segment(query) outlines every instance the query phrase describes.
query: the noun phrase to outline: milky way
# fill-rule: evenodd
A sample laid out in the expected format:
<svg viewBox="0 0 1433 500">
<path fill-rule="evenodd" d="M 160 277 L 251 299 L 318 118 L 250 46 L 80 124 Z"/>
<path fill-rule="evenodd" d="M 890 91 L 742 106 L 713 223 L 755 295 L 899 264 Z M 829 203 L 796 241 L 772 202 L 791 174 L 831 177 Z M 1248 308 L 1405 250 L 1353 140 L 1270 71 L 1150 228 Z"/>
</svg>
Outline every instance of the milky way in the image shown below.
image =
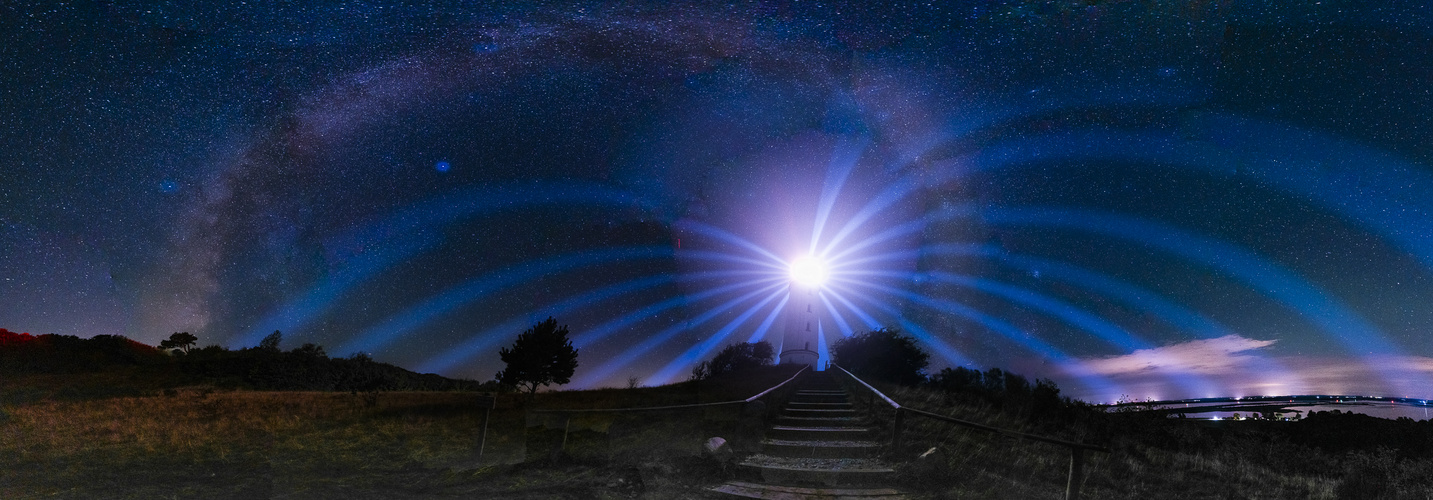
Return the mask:
<svg viewBox="0 0 1433 500">
<path fill-rule="evenodd" d="M 318 342 L 338 356 L 360 351 L 411 369 L 486 380 L 500 367 L 495 351 L 526 327 L 551 315 L 568 325 L 581 352 L 580 387 L 681 380 L 694 364 L 732 341 L 778 340 L 789 262 L 814 253 L 830 263 L 819 328 L 825 342 L 882 325 L 901 328 L 933 354 L 934 366 L 998 367 L 1057 380 L 1070 394 L 1095 400 L 1318 393 L 1425 397 L 1433 382 L 1433 217 L 1433 107 L 1430 21 L 1396 8 L 1332 2 L 1295 6 L 1195 2 L 1042 4 L 976 2 L 937 7 L 755 2 L 716 7 L 699 4 L 599 5 L 469 9 L 345 3 L 255 7 L 5 7 L 3 141 L 0 328 L 38 333 L 122 334 L 153 345 L 173 331 L 192 331 L 204 342 L 242 348 L 279 329 L 291 343 Z"/>
</svg>

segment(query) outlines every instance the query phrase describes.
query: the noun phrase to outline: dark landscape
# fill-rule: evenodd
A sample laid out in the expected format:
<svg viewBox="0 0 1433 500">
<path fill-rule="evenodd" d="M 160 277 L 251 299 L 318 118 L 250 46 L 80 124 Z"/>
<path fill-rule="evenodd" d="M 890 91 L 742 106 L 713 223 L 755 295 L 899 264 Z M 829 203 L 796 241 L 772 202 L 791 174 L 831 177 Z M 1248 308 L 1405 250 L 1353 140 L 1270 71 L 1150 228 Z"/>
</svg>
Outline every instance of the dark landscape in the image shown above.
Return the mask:
<svg viewBox="0 0 1433 500">
<path fill-rule="evenodd" d="M 754 477 L 737 462 L 761 448 L 741 409 L 685 408 L 629 414 L 586 414 L 563 426 L 548 410 L 662 407 L 740 400 L 788 380 L 803 367 L 740 362 L 701 379 L 666 386 L 539 392 L 531 398 L 495 381 L 483 383 L 424 375 L 367 360 L 326 357 L 311 344 L 286 351 L 257 347 L 234 351 L 213 347 L 172 354 L 120 337 L 29 336 L 0 330 L 0 452 L 4 473 L 0 494 L 7 498 L 723 498 L 709 489 L 728 481 Z M 946 368 L 925 379 L 875 383 L 881 392 L 907 406 L 999 428 L 1109 447 L 1110 453 L 1091 453 L 1081 482 L 1086 498 L 1423 498 L 1433 493 L 1433 422 L 1381 419 L 1350 412 L 1314 412 L 1296 420 L 1266 418 L 1248 409 L 1246 419 L 1215 421 L 1187 418 L 1146 402 L 1103 408 L 1062 397 L 1053 383 L 995 369 L 980 371 Z M 908 498 L 1064 498 L 1069 453 L 1061 447 L 925 420 L 909 421 L 899 449 L 886 442 L 878 453 L 896 465 L 896 482 Z M 891 413 L 871 396 L 853 397 L 883 437 L 891 432 Z M 737 456 L 724 458 L 703 452 L 701 443 L 713 436 L 726 436 Z M 479 397 L 496 395 L 484 440 Z"/>
</svg>

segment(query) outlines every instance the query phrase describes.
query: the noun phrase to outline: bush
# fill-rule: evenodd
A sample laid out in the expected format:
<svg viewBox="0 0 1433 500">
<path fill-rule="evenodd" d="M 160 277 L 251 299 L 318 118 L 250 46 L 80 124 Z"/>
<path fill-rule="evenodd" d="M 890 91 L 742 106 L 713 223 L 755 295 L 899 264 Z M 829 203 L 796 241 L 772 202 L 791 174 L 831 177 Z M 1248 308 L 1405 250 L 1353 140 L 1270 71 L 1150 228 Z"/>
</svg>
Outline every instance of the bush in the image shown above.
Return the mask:
<svg viewBox="0 0 1433 500">
<path fill-rule="evenodd" d="M 919 348 L 914 338 L 903 335 L 896 329 L 882 328 L 838 340 L 832 348 L 835 359 L 842 367 L 860 376 L 876 380 L 911 386 L 927 381 L 923 370 L 929 365 L 929 354 Z"/>
<path fill-rule="evenodd" d="M 710 360 L 701 363 L 692 370 L 691 380 L 702 380 L 728 373 L 743 371 L 751 368 L 771 365 L 774 349 L 770 342 L 762 341 L 754 343 L 738 343 L 729 345 Z"/>
</svg>

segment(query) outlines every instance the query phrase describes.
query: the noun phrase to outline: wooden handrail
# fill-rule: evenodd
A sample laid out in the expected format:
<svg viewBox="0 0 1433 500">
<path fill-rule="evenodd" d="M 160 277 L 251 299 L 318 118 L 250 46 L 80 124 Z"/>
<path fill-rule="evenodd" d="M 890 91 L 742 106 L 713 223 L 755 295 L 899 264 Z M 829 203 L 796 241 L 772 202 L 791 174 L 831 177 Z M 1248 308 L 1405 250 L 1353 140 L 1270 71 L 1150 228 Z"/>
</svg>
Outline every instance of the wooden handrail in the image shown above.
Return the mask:
<svg viewBox="0 0 1433 500">
<path fill-rule="evenodd" d="M 785 385 L 795 379 L 810 367 L 804 366 L 788 379 L 749 398 L 729 401 L 652 407 L 613 408 L 597 409 L 532 409 L 528 411 L 539 413 L 585 413 L 653 411 L 694 408 L 720 406 L 724 405 L 749 403 L 758 399 Z"/>
<path fill-rule="evenodd" d="M 1049 443 L 1068 447 L 1071 452 L 1071 461 L 1067 485 L 1066 500 L 1078 499 L 1081 485 L 1078 480 L 1082 475 L 1084 459 L 1084 451 L 1111 453 L 1109 448 L 1090 444 L 1074 442 L 976 423 L 927 411 L 902 406 L 844 368 L 833 364 L 853 380 L 860 384 L 894 408 L 896 412 L 892 432 L 892 448 L 900 448 L 904 414 L 908 412 L 920 416 L 1013 437 Z"/>
<path fill-rule="evenodd" d="M 832 365 L 843 372 L 857 382 L 866 388 L 894 408 L 898 409 L 902 408 L 902 406 L 853 374 L 838 365 Z"/>
</svg>

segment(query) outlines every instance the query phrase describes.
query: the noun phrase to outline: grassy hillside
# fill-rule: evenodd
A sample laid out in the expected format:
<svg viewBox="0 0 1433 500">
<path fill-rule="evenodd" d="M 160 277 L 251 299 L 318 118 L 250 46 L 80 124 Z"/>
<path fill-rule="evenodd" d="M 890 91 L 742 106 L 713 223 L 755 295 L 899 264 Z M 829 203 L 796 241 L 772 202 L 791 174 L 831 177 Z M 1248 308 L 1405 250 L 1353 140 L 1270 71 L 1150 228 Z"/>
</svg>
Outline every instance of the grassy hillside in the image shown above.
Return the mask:
<svg viewBox="0 0 1433 500">
<path fill-rule="evenodd" d="M 1425 445 L 1433 432 L 1433 422 L 1394 421 L 1353 414 L 1318 413 L 1298 422 L 1256 421 L 1195 421 L 1133 411 L 1110 413 L 1069 400 L 1057 408 L 1021 397 L 974 390 L 942 390 L 929 384 L 918 387 L 877 386 L 900 404 L 980 423 L 1074 441 L 1106 445 L 1114 452 L 1087 454 L 1082 498 L 1163 498 L 1414 499 L 1433 498 L 1433 456 Z M 899 469 L 912 492 L 927 498 L 1063 498 L 1069 466 L 1069 450 L 1060 446 L 1011 438 L 907 415 L 906 447 L 895 452 L 909 459 L 935 447 L 934 460 L 907 462 Z M 892 413 L 888 406 L 871 405 L 888 430 Z"/>
<path fill-rule="evenodd" d="M 618 479 L 634 473 L 646 479 L 647 498 L 704 498 L 701 487 L 722 474 L 694 456 L 705 432 L 728 424 L 689 412 L 659 412 L 608 424 L 603 433 L 573 429 L 567 456 L 549 461 L 541 427 L 529 433 L 527 408 L 625 407 L 727 400 L 747 397 L 790 376 L 789 368 L 775 367 L 740 376 L 652 388 L 543 392 L 530 401 L 518 394 L 498 394 L 498 408 L 492 412 L 484 456 L 476 454 L 481 418 L 471 392 L 275 392 L 186 387 L 149 395 L 67 400 L 46 398 L 0 404 L 0 489 L 0 498 L 346 498 L 624 498 L 625 487 Z M 45 383 L 62 384 L 64 376 L 55 375 Z M 530 439 L 538 452 L 528 452 Z"/>
</svg>

